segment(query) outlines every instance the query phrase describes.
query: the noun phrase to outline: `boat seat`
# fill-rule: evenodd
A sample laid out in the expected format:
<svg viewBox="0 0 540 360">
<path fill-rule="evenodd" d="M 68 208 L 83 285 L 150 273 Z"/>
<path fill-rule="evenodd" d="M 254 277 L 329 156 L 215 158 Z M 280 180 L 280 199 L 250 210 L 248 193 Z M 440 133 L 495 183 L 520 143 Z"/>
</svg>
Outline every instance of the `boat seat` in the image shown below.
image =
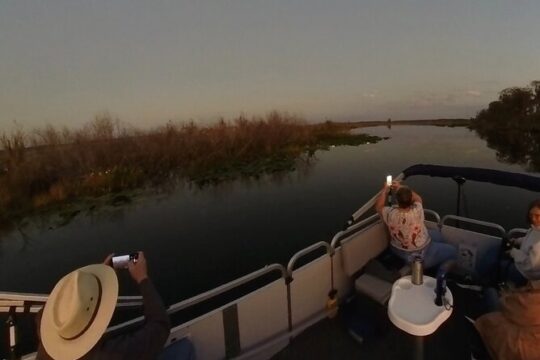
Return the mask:
<svg viewBox="0 0 540 360">
<path fill-rule="evenodd" d="M 364 270 L 364 273 L 357 277 L 354 283 L 356 291 L 366 295 L 381 304 L 385 305 L 389 300 L 394 282 L 403 276 L 410 274 L 411 269 L 409 265 L 405 264 L 397 269 L 393 268 L 393 267 L 379 258 L 369 261 Z M 394 257 L 396 258 L 391 260 L 400 260 L 388 251 L 388 254 L 384 254 L 384 258 Z"/>
<path fill-rule="evenodd" d="M 391 294 L 392 285 L 393 284 L 369 274 L 364 274 L 355 280 L 355 288 L 357 292 L 364 294 L 368 296 L 377 302 L 381 304 L 386 304 Z"/>
<path fill-rule="evenodd" d="M 406 265 L 404 267 L 404 262 L 388 250 L 388 234 L 385 226 L 381 221 L 359 233 L 341 241 L 342 249 L 344 270 L 346 274 L 354 280 L 354 285 L 357 292 L 365 295 L 379 303 L 384 305 L 388 302 L 393 284 L 397 279 L 410 273 L 410 266 Z"/>
</svg>

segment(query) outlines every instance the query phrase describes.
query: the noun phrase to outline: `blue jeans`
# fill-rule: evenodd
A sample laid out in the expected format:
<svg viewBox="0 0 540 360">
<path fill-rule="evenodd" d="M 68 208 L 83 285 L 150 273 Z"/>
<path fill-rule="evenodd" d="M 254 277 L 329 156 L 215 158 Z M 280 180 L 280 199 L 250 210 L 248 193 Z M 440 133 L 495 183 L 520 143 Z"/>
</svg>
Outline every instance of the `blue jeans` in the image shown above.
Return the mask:
<svg viewBox="0 0 540 360">
<path fill-rule="evenodd" d="M 410 264 L 417 257 L 423 258 L 423 266 L 425 270 L 435 266 L 439 265 L 451 260 L 455 260 L 457 257 L 457 249 L 452 245 L 444 242 L 442 235 L 439 230 L 429 229 L 428 232 L 431 238 L 431 242 L 421 250 L 417 251 L 406 251 L 390 246 L 393 253 Z"/>
</svg>

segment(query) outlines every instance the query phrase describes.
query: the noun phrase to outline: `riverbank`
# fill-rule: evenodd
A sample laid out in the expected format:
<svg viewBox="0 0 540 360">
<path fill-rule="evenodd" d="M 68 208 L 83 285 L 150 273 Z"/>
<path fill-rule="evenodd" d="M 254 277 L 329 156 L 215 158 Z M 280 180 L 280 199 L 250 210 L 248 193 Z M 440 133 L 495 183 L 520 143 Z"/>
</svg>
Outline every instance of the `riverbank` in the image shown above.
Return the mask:
<svg viewBox="0 0 540 360">
<path fill-rule="evenodd" d="M 98 199 L 110 197 L 114 207 L 120 195 L 123 203 L 129 201 L 129 193 L 136 189 L 149 189 L 172 184 L 177 181 L 188 181 L 198 186 L 204 186 L 243 177 L 259 177 L 265 174 L 293 171 L 300 164 L 309 163 L 315 151 L 339 145 L 357 145 L 377 142 L 382 138 L 361 134 L 352 134 L 348 132 L 354 125 L 329 122 L 318 124 L 309 124 L 299 118 L 285 114 L 274 112 L 264 117 L 241 117 L 228 121 L 222 120 L 213 125 L 203 126 L 192 123 L 170 123 L 150 131 L 140 131 L 106 115 L 99 117 L 79 130 L 57 129 L 50 126 L 28 132 L 17 131 L 0 137 L 0 142 L 4 150 L 0 154 L 0 223 L 18 222 L 32 214 L 52 212 L 67 212 L 62 218 L 68 221 L 82 211 L 78 206 L 75 211 L 65 210 L 68 204 L 80 203 L 82 199 Z M 89 200 L 88 207 L 97 206 Z M 101 204 L 103 199 L 94 203 Z"/>
<path fill-rule="evenodd" d="M 472 119 L 434 119 L 412 120 L 392 120 L 390 119 L 385 121 L 370 121 L 352 122 L 348 122 L 349 126 L 360 128 L 364 127 L 385 126 L 417 125 L 430 126 L 458 127 L 470 127 Z"/>
</svg>

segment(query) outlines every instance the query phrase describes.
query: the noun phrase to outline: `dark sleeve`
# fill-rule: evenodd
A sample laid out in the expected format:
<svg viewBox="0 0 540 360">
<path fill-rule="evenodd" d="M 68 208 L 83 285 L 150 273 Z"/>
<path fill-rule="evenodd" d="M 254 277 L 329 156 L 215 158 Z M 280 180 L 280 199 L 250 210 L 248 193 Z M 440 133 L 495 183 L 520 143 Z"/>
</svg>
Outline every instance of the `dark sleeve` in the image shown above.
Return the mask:
<svg viewBox="0 0 540 360">
<path fill-rule="evenodd" d="M 106 358 L 111 358 L 134 359 L 156 359 L 161 352 L 170 332 L 171 324 L 162 301 L 160 297 L 152 283 L 149 279 L 145 279 L 138 285 L 143 298 L 145 322 L 143 326 L 135 331 L 120 335 L 103 342 L 100 353 Z"/>
<path fill-rule="evenodd" d="M 52 359 L 46 352 L 41 342 L 40 330 L 40 326 L 43 313 L 43 308 L 35 315 L 36 332 L 38 340 L 38 346 L 35 360 L 52 360 Z"/>
</svg>

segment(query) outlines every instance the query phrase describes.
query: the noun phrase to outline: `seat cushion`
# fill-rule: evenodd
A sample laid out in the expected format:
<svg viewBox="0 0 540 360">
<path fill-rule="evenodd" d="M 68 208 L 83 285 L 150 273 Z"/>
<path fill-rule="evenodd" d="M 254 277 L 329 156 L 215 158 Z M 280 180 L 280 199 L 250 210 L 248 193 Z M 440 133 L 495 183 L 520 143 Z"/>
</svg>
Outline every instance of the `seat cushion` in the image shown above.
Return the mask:
<svg viewBox="0 0 540 360">
<path fill-rule="evenodd" d="M 355 284 L 355 289 L 360 293 L 364 294 L 368 296 L 379 303 L 385 305 L 390 297 L 393 283 L 384 280 L 370 274 L 365 273 L 356 279 Z"/>
</svg>

